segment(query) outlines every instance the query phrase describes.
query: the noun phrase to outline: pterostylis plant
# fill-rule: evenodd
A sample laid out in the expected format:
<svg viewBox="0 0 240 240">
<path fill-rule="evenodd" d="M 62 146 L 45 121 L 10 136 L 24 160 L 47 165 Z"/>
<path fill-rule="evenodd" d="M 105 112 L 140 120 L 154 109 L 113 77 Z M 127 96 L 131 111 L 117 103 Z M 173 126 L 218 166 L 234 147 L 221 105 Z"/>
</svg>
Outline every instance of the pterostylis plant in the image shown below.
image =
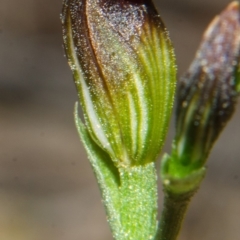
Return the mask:
<svg viewBox="0 0 240 240">
<path fill-rule="evenodd" d="M 72 71 L 83 113 L 84 119 L 79 119 L 77 102 L 75 108 L 75 121 L 80 138 L 86 150 L 100 189 L 108 220 L 114 239 L 119 240 L 176 240 L 186 211 L 192 197 L 198 189 L 205 174 L 205 164 L 213 144 L 233 113 L 240 89 L 240 69 L 239 65 L 240 43 L 240 18 L 238 1 L 232 2 L 207 28 L 195 58 L 186 74 L 180 79 L 176 95 L 176 135 L 173 141 L 171 154 L 163 157 L 160 171 L 164 192 L 164 206 L 158 222 L 157 215 L 157 172 L 155 164 L 164 143 L 173 106 L 176 82 L 176 66 L 174 50 L 167 29 L 151 1 L 147 0 L 64 0 L 62 17 L 64 45 L 69 65 Z"/>
</svg>

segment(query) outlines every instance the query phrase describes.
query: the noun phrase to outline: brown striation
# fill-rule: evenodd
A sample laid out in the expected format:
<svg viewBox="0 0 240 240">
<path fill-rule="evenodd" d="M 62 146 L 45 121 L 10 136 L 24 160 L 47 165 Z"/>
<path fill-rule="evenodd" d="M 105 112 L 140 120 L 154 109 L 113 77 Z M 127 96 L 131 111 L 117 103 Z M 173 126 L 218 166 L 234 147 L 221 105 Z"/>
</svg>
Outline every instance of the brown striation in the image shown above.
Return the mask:
<svg viewBox="0 0 240 240">
<path fill-rule="evenodd" d="M 207 155 L 209 150 L 223 128 L 234 112 L 236 102 L 238 94 L 237 83 L 239 80 L 236 76 L 236 72 L 239 65 L 240 43 L 240 23 L 239 4 L 233 1 L 223 12 L 212 21 L 203 36 L 203 38 L 194 60 L 185 76 L 180 79 L 177 100 L 177 142 L 180 141 L 185 131 L 189 142 L 186 145 L 187 151 L 191 152 L 194 151 L 194 143 L 197 142 L 201 146 L 203 154 Z"/>
</svg>

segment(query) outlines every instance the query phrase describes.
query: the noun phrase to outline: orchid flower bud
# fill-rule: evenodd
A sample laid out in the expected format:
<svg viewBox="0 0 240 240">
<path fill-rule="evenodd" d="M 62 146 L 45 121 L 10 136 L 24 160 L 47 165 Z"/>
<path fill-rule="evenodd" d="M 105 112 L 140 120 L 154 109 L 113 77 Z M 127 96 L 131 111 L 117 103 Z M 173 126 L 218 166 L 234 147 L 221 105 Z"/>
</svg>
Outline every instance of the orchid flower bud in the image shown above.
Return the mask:
<svg viewBox="0 0 240 240">
<path fill-rule="evenodd" d="M 164 141 L 173 103 L 176 76 L 175 57 L 168 33 L 161 19 L 150 0 L 64 0 L 62 19 L 63 28 L 64 45 L 69 64 L 72 70 L 79 97 L 82 107 L 87 128 L 92 138 L 103 150 L 107 152 L 117 166 L 130 166 L 143 164 L 155 161 L 160 151 Z"/>
<path fill-rule="evenodd" d="M 233 1 L 223 12 L 212 21 L 204 34 L 203 39 L 194 59 L 186 75 L 180 80 L 177 101 L 177 130 L 174 147 L 174 158 L 190 172 L 194 169 L 199 169 L 204 165 L 210 150 L 213 144 L 232 115 L 234 111 L 237 98 L 239 93 L 240 79 L 239 57 L 240 51 L 240 21 L 239 4 Z"/>
</svg>

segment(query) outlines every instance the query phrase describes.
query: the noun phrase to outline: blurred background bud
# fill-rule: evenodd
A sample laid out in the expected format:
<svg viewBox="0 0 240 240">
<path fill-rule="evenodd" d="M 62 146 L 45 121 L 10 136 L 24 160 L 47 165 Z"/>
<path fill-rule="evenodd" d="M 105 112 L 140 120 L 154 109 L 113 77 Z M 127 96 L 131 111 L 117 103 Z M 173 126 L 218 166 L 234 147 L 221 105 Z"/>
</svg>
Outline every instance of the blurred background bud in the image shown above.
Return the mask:
<svg viewBox="0 0 240 240">
<path fill-rule="evenodd" d="M 142 164 L 156 160 L 164 141 L 172 108 L 174 95 L 176 74 L 175 59 L 172 46 L 166 29 L 151 1 L 143 0 L 120 1 L 104 0 L 65 0 L 62 17 L 64 44 L 69 63 L 73 73 L 80 101 L 83 108 L 85 121 L 90 135 L 98 145 L 108 153 L 116 164 L 125 166 Z"/>
<path fill-rule="evenodd" d="M 233 1 L 223 12 L 212 21 L 203 36 L 203 38 L 194 60 L 185 76 L 180 81 L 177 96 L 177 131 L 174 146 L 174 159 L 189 172 L 201 168 L 204 164 L 211 148 L 220 133 L 234 112 L 236 102 L 239 91 L 239 60 L 240 38 L 240 23 L 239 4 Z"/>
</svg>

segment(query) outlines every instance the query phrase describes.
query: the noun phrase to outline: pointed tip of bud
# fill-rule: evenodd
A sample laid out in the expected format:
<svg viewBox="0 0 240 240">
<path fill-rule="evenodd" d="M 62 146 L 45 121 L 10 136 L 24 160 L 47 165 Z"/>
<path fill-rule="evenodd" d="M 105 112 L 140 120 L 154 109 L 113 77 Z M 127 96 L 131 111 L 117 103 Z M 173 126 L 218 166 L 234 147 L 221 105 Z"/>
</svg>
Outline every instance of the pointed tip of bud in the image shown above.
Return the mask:
<svg viewBox="0 0 240 240">
<path fill-rule="evenodd" d="M 238 1 L 234 1 L 232 2 L 226 7 L 226 11 L 236 10 L 239 11 L 239 2 Z"/>
<path fill-rule="evenodd" d="M 219 38 L 222 36 L 220 35 L 224 36 L 224 40 L 228 40 L 227 35 L 228 33 L 231 37 L 234 32 L 236 36 L 236 30 L 237 28 L 238 30 L 240 21 L 239 4 L 237 1 L 233 1 L 235 2 L 230 3 L 221 13 L 214 18 L 207 28 L 204 34 L 203 33 L 203 38 L 202 42 L 207 41 L 209 41 L 209 39 L 212 39 L 217 36 Z M 239 35 L 234 38 L 234 39 L 237 44 L 239 43 L 240 37 Z"/>
</svg>

